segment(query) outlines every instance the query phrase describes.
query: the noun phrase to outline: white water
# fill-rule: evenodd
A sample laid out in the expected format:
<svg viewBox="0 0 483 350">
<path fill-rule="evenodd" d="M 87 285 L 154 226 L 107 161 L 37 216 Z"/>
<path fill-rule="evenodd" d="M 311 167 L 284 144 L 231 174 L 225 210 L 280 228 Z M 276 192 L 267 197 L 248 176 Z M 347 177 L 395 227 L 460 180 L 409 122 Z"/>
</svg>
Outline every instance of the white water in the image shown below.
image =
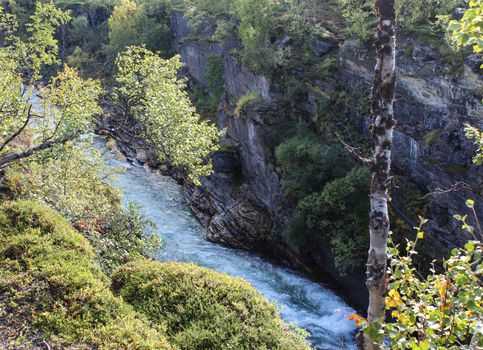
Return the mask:
<svg viewBox="0 0 483 350">
<path fill-rule="evenodd" d="M 255 255 L 208 242 L 204 237 L 204 229 L 197 221 L 189 210 L 180 187 L 173 179 L 148 173 L 142 167 L 136 167 L 124 162 L 110 161 L 125 168 L 126 172 L 119 175 L 115 185 L 123 191 L 125 202 L 134 202 L 142 206 L 141 212 L 156 223 L 158 232 L 162 235 L 164 244 L 162 251 L 155 257 L 161 261 L 176 261 L 191 262 L 246 279 L 267 297 L 278 305 L 282 316 L 286 321 L 294 323 L 310 332 L 312 344 L 319 349 L 355 349 L 353 341 L 354 322 L 347 318 L 354 311 L 347 306 L 341 298 L 320 284 L 311 281 L 288 269 L 277 266 Z"/>
</svg>

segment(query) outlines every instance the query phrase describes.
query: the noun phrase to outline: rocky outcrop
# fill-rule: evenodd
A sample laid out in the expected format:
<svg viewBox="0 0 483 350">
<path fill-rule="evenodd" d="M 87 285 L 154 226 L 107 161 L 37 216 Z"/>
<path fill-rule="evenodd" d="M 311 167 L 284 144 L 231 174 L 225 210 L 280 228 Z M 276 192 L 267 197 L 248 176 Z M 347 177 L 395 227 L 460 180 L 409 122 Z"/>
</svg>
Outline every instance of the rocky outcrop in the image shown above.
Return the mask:
<svg viewBox="0 0 483 350">
<path fill-rule="evenodd" d="M 281 176 L 274 167 L 273 152 L 267 144 L 266 134 L 270 126 L 265 124 L 264 117 L 268 112 L 279 113 L 279 99 L 284 97 L 283 91 L 275 91 L 281 87 L 274 87 L 267 77 L 255 74 L 239 63 L 236 57 L 231 55 L 233 49 L 240 45 L 236 38 L 232 37 L 222 43 L 217 43 L 210 40 L 210 30 L 203 29 L 204 33 L 196 37 L 190 32 L 183 15 L 174 13 L 172 18 L 171 29 L 175 38 L 174 49 L 181 54 L 181 59 L 185 64 L 186 73 L 198 84 L 206 87 L 208 83 L 205 73 L 210 57 L 215 55 L 223 57 L 224 95 L 217 115 L 217 126 L 227 132 L 222 140 L 223 148 L 228 149 L 214 155 L 213 162 L 215 172 L 211 177 L 202 180 L 202 186 L 196 187 L 185 181 L 185 187 L 192 210 L 207 230 L 207 238 L 212 241 L 235 247 L 261 252 L 306 272 L 316 278 L 336 284 L 342 284 L 348 292 L 348 300 L 357 305 L 365 305 L 367 298 L 362 276 L 339 276 L 336 272 L 333 255 L 327 242 L 315 242 L 309 251 L 298 251 L 285 242 L 282 236 L 286 220 L 292 208 L 284 193 L 281 184 Z M 235 116 L 234 109 L 240 97 L 255 91 L 262 98 L 262 105 L 252 108 L 241 116 Z M 312 49 L 322 56 L 335 44 L 315 42 Z M 314 110 L 314 103 L 309 101 L 299 108 Z M 326 274 L 337 275 L 337 282 Z"/>
<path fill-rule="evenodd" d="M 470 239 L 470 235 L 460 229 L 461 224 L 452 217 L 456 214 L 468 214 L 470 224 L 477 225 L 474 217 L 465 206 L 465 199 L 473 199 L 476 203 L 476 214 L 483 219 L 483 167 L 471 164 L 475 148 L 464 134 L 465 123 L 483 129 L 481 94 L 482 79 L 478 73 L 473 71 L 471 59 L 460 67 L 455 67 L 461 72 L 455 73 L 455 68 L 446 63 L 440 54 L 430 47 L 414 39 L 402 39 L 401 46 L 412 48 L 411 52 L 400 50 L 398 56 L 398 69 L 397 100 L 395 106 L 395 116 L 397 124 L 394 140 L 393 160 L 395 171 L 408 177 L 427 193 L 452 188 L 454 184 L 460 183 L 459 190 L 429 197 L 430 222 L 426 227 L 427 234 L 451 247 L 460 246 Z M 349 40 L 342 45 L 339 56 L 342 69 L 341 77 L 345 85 L 353 87 L 363 84 L 370 86 L 372 78 L 372 57 L 354 40 Z M 369 120 L 367 115 L 364 122 L 366 132 Z"/>
<path fill-rule="evenodd" d="M 206 87 L 208 83 L 205 74 L 210 56 L 223 56 L 223 62 L 225 97 L 218 114 L 217 124 L 220 129 L 227 130 L 222 142 L 230 151 L 215 155 L 214 160 L 215 174 L 209 179 L 204 179 L 202 187 L 196 188 L 188 187 L 190 202 L 193 210 L 207 229 L 209 239 L 233 246 L 254 249 L 263 245 L 282 224 L 284 208 L 288 207 L 281 187 L 279 175 L 270 166 L 271 155 L 265 144 L 263 133 L 263 123 L 258 111 L 252 111 L 242 117 L 235 117 L 233 113 L 234 106 L 241 97 L 252 92 L 257 92 L 266 104 L 271 102 L 270 83 L 266 77 L 253 73 L 238 63 L 237 59 L 231 55 L 232 49 L 241 47 L 236 38 L 232 37 L 221 43 L 209 41 L 210 29 L 205 29 L 204 39 L 194 39 L 182 15 L 176 12 L 171 20 L 175 49 L 180 53 L 188 74 L 199 84 Z M 229 165 L 229 169 L 217 169 L 220 162 Z"/>
</svg>

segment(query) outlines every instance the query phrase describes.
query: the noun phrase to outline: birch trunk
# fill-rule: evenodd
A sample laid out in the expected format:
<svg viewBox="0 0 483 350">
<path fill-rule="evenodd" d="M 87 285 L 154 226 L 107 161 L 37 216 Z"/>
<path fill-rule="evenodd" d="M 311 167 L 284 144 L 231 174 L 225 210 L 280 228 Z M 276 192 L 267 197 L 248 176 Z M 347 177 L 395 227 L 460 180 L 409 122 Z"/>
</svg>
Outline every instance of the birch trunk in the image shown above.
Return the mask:
<svg viewBox="0 0 483 350">
<path fill-rule="evenodd" d="M 370 233 L 370 244 L 367 264 L 366 283 L 369 293 L 368 322 L 383 322 L 385 313 L 386 266 L 387 262 L 387 239 L 390 227 L 388 211 L 389 192 L 391 185 L 390 171 L 391 167 L 391 152 L 395 123 L 393 115 L 393 110 L 396 76 L 395 70 L 396 64 L 396 19 L 394 5 L 394 0 L 376 0 L 376 8 L 379 20 L 377 31 L 377 57 L 372 94 L 372 119 L 371 140 L 372 156 L 371 163 L 373 175 L 370 193 L 371 210 L 369 227 Z M 365 349 L 370 350 L 383 349 L 383 341 L 374 341 L 366 334 L 363 341 Z"/>
</svg>

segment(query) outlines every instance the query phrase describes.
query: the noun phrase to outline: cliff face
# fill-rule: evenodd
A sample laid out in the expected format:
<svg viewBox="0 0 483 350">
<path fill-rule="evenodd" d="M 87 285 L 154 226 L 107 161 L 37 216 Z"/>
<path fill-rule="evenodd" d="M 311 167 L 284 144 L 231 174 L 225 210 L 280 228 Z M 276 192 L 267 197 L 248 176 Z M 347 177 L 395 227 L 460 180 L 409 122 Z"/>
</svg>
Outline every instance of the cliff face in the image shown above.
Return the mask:
<svg viewBox="0 0 483 350">
<path fill-rule="evenodd" d="M 172 18 L 172 29 L 175 39 L 175 47 L 186 67 L 188 73 L 195 82 L 203 86 L 208 84 L 205 73 L 210 57 L 219 55 L 223 57 L 225 95 L 218 111 L 217 120 L 218 128 L 227 130 L 223 142 L 229 149 L 215 155 L 213 161 L 215 172 L 211 179 L 203 179 L 203 186 L 198 188 L 190 187 L 189 191 L 192 208 L 208 230 L 208 238 L 234 246 L 253 249 L 268 237 L 273 232 L 273 228 L 281 223 L 283 210 L 287 205 L 280 183 L 280 178 L 270 165 L 271 153 L 265 144 L 262 121 L 259 113 L 252 111 L 245 117 L 234 117 L 233 108 L 241 97 L 251 92 L 257 92 L 268 105 L 271 99 L 270 82 L 266 77 L 254 74 L 240 64 L 229 53 L 240 45 L 235 38 L 231 38 L 222 43 L 215 43 L 201 39 L 189 39 L 191 33 L 183 16 L 176 12 Z M 203 32 L 208 39 L 212 31 L 207 27 Z"/>
<path fill-rule="evenodd" d="M 466 137 L 464 129 L 466 123 L 483 129 L 481 94 L 482 78 L 476 73 L 480 64 L 468 58 L 463 66 L 456 67 L 462 71 L 455 76 L 451 71 L 452 69 L 435 50 L 413 39 L 403 39 L 402 45 L 412 47 L 412 52 L 400 51 L 398 55 L 398 80 L 396 96 L 395 115 L 397 122 L 394 145 L 393 160 L 395 171 L 408 177 L 421 188 L 428 192 L 438 192 L 438 189 L 448 189 L 459 183 L 458 190 L 443 194 L 431 196 L 429 204 L 430 221 L 426 229 L 431 236 L 451 247 L 464 244 L 471 237 L 460 229 L 460 223 L 452 218 L 454 214 L 469 214 L 465 206 L 465 199 L 475 199 L 477 215 L 483 218 L 483 168 L 472 165 L 471 159 L 476 149 Z M 361 83 L 370 85 L 372 78 L 372 61 L 366 51 L 362 50 L 351 40 L 342 45 L 339 56 L 342 69 L 342 81 L 349 87 Z M 367 134 L 369 119 L 364 118 L 364 128 Z M 470 222 L 477 225 L 472 214 L 469 218 Z"/>
<path fill-rule="evenodd" d="M 217 117 L 217 127 L 227 129 L 223 142 L 227 149 L 214 156 L 214 175 L 208 179 L 204 179 L 201 187 L 186 185 L 191 207 L 208 231 L 208 239 L 232 246 L 280 254 L 291 263 L 310 272 L 325 271 L 335 276 L 340 283 L 354 292 L 351 298 L 357 303 L 364 304 L 366 299 L 363 284 L 363 276 L 342 277 L 336 274 L 330 249 L 325 242 L 314 242 L 308 251 L 300 252 L 283 242 L 282 233 L 285 219 L 291 208 L 281 187 L 281 177 L 273 164 L 273 155 L 265 135 L 270 127 L 265 121 L 265 114 L 279 112 L 279 99 L 284 90 L 265 77 L 254 74 L 240 64 L 230 53 L 240 45 L 234 37 L 219 44 L 209 39 L 214 30 L 208 26 L 194 37 L 181 13 L 174 13 L 171 21 L 175 48 L 180 53 L 188 74 L 198 85 L 207 86 L 206 70 L 210 57 L 214 55 L 222 56 L 225 93 L 220 105 Z M 472 69 L 479 64 L 467 59 L 461 73 L 455 78 L 439 53 L 415 40 L 406 39 L 405 43 L 412 51 L 401 51 L 398 56 L 398 78 L 397 99 L 395 114 L 398 122 L 394 147 L 394 168 L 397 173 L 408 178 L 426 192 L 449 188 L 458 182 L 459 191 L 431 197 L 429 206 L 430 222 L 427 231 L 431 237 L 450 246 L 460 245 L 470 237 L 459 229 L 460 224 L 452 218 L 454 214 L 466 214 L 465 199 L 475 199 L 477 215 L 483 219 L 483 168 L 471 165 L 471 158 L 475 150 L 464 134 L 464 123 L 482 128 L 481 79 Z M 339 79 L 344 89 L 350 91 L 363 85 L 370 87 L 372 80 L 373 59 L 371 51 L 348 39 L 336 49 L 341 69 Z M 239 118 L 235 116 L 233 110 L 239 98 L 250 92 L 258 92 L 263 100 L 263 107 L 252 109 Z M 310 114 L 314 107 L 313 97 L 309 92 L 302 101 L 297 101 L 297 113 Z M 323 56 L 332 48 L 332 44 L 314 40 L 310 47 L 317 56 Z M 368 137 L 369 117 L 365 116 L 355 121 Z M 314 82 L 322 89 L 327 89 L 325 82 Z M 280 38 L 281 45 L 288 41 Z"/>
</svg>

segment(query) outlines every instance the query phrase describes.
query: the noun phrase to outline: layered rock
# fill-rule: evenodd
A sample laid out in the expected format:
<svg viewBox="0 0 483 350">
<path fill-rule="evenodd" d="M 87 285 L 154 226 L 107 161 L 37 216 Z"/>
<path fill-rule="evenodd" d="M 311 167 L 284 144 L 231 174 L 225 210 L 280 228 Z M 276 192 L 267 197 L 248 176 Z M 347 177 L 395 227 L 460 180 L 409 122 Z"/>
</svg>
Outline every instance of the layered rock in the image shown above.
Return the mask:
<svg viewBox="0 0 483 350">
<path fill-rule="evenodd" d="M 463 245 L 472 236 L 460 229 L 461 224 L 452 217 L 456 214 L 468 214 L 470 223 L 477 225 L 476 220 L 465 205 L 466 199 L 473 199 L 476 203 L 476 214 L 483 219 L 483 167 L 471 164 L 475 148 L 465 135 L 464 128 L 467 123 L 483 130 L 481 94 L 482 78 L 473 69 L 471 59 L 457 69 L 462 71 L 454 75 L 454 68 L 444 61 L 440 54 L 433 49 L 414 39 L 404 39 L 404 45 L 412 48 L 412 52 L 399 51 L 398 57 L 397 100 L 395 106 L 395 116 L 397 124 L 394 140 L 393 162 L 396 173 L 405 175 L 426 192 L 435 192 L 452 188 L 454 184 L 460 183 L 457 190 L 429 197 L 430 220 L 426 230 L 434 238 L 451 247 Z M 369 54 L 354 41 L 349 40 L 342 45 L 339 56 L 342 69 L 341 78 L 347 86 L 356 86 L 361 83 L 370 86 L 372 79 L 372 60 Z M 369 120 L 366 116 L 365 123 L 366 133 Z"/>
<path fill-rule="evenodd" d="M 223 142 L 231 149 L 215 156 L 214 163 L 215 173 L 199 187 L 187 186 L 191 207 L 208 231 L 208 239 L 232 246 L 282 253 L 291 262 L 312 273 L 316 270 L 325 270 L 333 274 L 346 286 L 361 293 L 363 276 L 355 278 L 343 278 L 335 273 L 331 251 L 327 244 L 316 242 L 308 251 L 300 252 L 284 243 L 281 234 L 290 206 L 281 188 L 281 177 L 273 167 L 273 155 L 265 137 L 264 113 L 277 111 L 281 91 L 264 76 L 254 74 L 240 64 L 230 53 L 241 46 L 234 36 L 220 43 L 209 40 L 214 28 L 205 28 L 195 37 L 181 14 L 174 13 L 171 21 L 175 49 L 180 53 L 188 74 L 197 83 L 206 87 L 208 83 L 205 72 L 210 57 L 216 55 L 223 57 L 225 95 L 219 109 L 217 120 L 218 128 L 227 130 Z M 407 177 L 426 192 L 449 188 L 459 181 L 461 190 L 431 197 L 428 234 L 450 247 L 461 245 L 470 237 L 460 229 L 460 223 L 453 219 L 453 214 L 466 214 L 465 199 L 475 199 L 477 215 L 483 218 L 483 169 L 470 164 L 475 148 L 465 137 L 464 126 L 466 122 L 482 129 L 481 77 L 472 70 L 479 65 L 469 58 L 457 76 L 439 53 L 418 41 L 408 38 L 404 44 L 412 48 L 412 52 L 400 51 L 398 57 L 398 83 L 395 115 L 398 122 L 394 146 L 394 167 L 396 172 Z M 351 39 L 340 44 L 338 57 L 341 69 L 339 80 L 345 90 L 357 89 L 362 85 L 371 86 L 374 62 L 371 51 Z M 233 109 L 239 98 L 251 92 L 257 92 L 263 100 L 264 107 L 250 111 L 241 117 L 234 116 Z M 297 102 L 297 113 L 310 115 L 316 107 L 312 95 L 307 93 L 306 100 Z M 334 43 L 314 41 L 309 48 L 322 59 L 333 47 Z M 358 120 L 361 130 L 368 135 L 369 117 Z M 291 38 L 284 36 L 274 43 L 283 46 L 291 42 Z M 316 82 L 322 89 L 328 89 L 324 82 Z M 364 296 L 356 298 L 362 302 Z M 470 223 L 477 224 L 471 217 Z"/>
</svg>

